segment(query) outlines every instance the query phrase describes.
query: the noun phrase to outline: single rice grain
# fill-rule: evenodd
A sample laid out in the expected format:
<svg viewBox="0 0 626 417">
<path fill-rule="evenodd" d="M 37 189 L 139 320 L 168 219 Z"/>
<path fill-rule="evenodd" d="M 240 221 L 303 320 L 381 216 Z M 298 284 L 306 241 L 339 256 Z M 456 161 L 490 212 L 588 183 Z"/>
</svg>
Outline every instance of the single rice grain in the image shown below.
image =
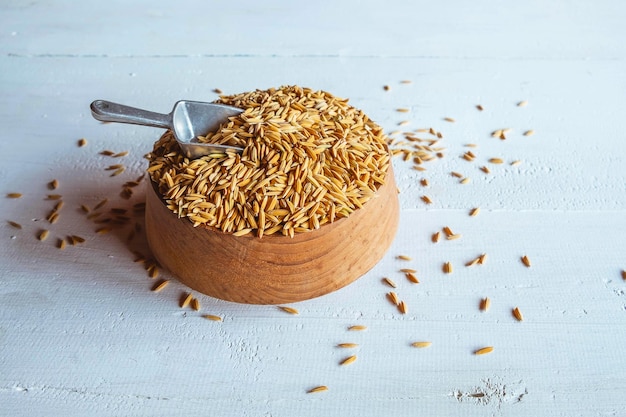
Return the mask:
<svg viewBox="0 0 626 417">
<path fill-rule="evenodd" d="M 495 349 L 491 346 L 487 346 L 476 350 L 474 352 L 475 355 L 482 355 L 490 353 Z"/>
</svg>

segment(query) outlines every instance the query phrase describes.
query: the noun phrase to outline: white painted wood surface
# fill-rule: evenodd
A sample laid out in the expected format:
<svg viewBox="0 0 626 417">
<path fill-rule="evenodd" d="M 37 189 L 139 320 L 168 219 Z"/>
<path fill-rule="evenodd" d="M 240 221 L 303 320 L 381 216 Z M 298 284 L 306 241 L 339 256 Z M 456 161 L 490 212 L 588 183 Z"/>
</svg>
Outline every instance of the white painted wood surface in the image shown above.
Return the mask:
<svg viewBox="0 0 626 417">
<path fill-rule="evenodd" d="M 201 2 L 52 2 L 5 1 L 0 6 L 0 194 L 0 415 L 131 416 L 213 415 L 254 416 L 381 415 L 626 416 L 623 392 L 626 381 L 626 283 L 619 275 L 626 266 L 626 151 L 622 126 L 626 88 L 625 5 L 610 1 L 442 2 Z M 324 297 L 293 305 L 301 314 L 291 316 L 272 306 L 237 305 L 201 296 L 202 311 L 180 310 L 177 301 L 186 288 L 174 281 L 161 293 L 151 293 L 152 282 L 129 249 L 146 250 L 141 241 L 127 247 L 124 233 L 100 235 L 77 207 L 110 198 L 109 207 L 125 207 L 143 200 L 139 190 L 129 202 L 118 197 L 121 184 L 140 175 L 147 165 L 142 158 L 160 132 L 151 128 L 98 124 L 89 115 L 88 105 L 94 98 L 104 98 L 166 112 L 177 99 L 214 100 L 214 87 L 232 93 L 291 83 L 323 89 L 349 99 L 389 131 L 432 126 L 444 134 L 445 158 L 429 163 L 422 174 L 401 160 L 393 160 L 402 200 L 401 228 L 386 259 L 353 285 Z M 98 154 L 102 149 L 129 150 L 125 174 L 112 178 L 104 168 L 117 161 Z M 384 275 L 398 282 L 397 294 L 408 303 L 409 313 L 402 316 L 385 298 Z M 45 218 L 55 202 L 43 199 L 57 191 L 66 203 L 57 224 L 48 225 Z M 461 240 L 432 243 L 429 237 L 445 225 L 462 234 Z M 353 352 L 334 347 L 340 342 L 359 342 L 357 363 L 342 368 L 338 363 Z M 84 245 L 58 250 L 55 239 L 72 233 L 86 237 Z M 397 271 L 404 266 L 417 268 L 421 284 L 411 284 Z M 478 170 L 492 156 L 506 159 L 488 175 Z M 478 144 L 474 163 L 460 158 L 469 142 Z M 462 265 L 483 252 L 489 254 L 485 264 L 467 268 Z M 505 142 L 491 137 L 491 130 L 513 127 Z M 477 308 L 481 297 L 490 297 L 493 306 L 486 314 Z M 496 347 L 490 355 L 474 356 L 472 351 L 487 344 Z M 199 318 L 202 313 L 222 315 L 221 324 Z M 472 180 L 463 186 L 449 172 L 458 171 Z M 411 348 L 411 341 L 433 341 L 429 349 Z M 44 243 L 35 239 L 41 227 L 52 233 Z M 518 305 L 525 319 L 517 323 L 510 313 Z M 366 332 L 346 331 L 353 323 L 368 325 Z M 316 385 L 328 385 L 328 392 L 306 394 Z M 446 260 L 455 266 L 452 275 L 441 272 Z M 51 192 L 45 185 L 56 177 L 60 189 Z M 9 192 L 23 192 L 22 199 L 3 198 Z M 395 259 L 399 253 L 414 257 L 409 263 Z M 481 207 L 478 217 L 467 216 L 471 207 Z M 530 269 L 521 264 L 523 254 L 533 261 Z M 90 142 L 82 149 L 75 144 L 82 136 Z M 425 193 L 435 201 L 430 206 L 420 200 Z M 10 227 L 8 220 L 22 223 L 22 231 Z M 397 107 L 410 107 L 409 115 L 395 112 Z M 429 178 L 429 188 L 419 186 L 420 178 Z M 533 137 L 521 136 L 528 128 L 537 131 Z M 409 127 L 396 126 L 408 118 Z"/>
</svg>

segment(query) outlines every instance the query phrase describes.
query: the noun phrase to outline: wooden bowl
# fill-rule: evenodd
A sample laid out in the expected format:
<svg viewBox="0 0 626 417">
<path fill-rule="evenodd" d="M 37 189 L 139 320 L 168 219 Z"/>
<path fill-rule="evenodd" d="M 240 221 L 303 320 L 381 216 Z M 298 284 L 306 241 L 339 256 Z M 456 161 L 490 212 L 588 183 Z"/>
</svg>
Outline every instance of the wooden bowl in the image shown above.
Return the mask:
<svg viewBox="0 0 626 417">
<path fill-rule="evenodd" d="M 160 264 L 171 271 L 180 281 L 194 290 L 218 298 L 235 302 L 253 304 L 282 304 L 314 298 L 339 289 L 356 280 L 374 266 L 383 256 L 393 241 L 397 229 L 399 217 L 399 205 L 393 173 L 390 165 L 385 184 L 379 188 L 376 196 L 348 216 L 309 232 L 296 234 L 293 238 L 277 234 L 259 238 L 250 234 L 238 237 L 207 227 L 193 227 L 191 222 L 178 216 L 167 208 L 154 183 L 148 186 L 146 201 L 146 230 L 148 242 L 154 255 Z"/>
</svg>

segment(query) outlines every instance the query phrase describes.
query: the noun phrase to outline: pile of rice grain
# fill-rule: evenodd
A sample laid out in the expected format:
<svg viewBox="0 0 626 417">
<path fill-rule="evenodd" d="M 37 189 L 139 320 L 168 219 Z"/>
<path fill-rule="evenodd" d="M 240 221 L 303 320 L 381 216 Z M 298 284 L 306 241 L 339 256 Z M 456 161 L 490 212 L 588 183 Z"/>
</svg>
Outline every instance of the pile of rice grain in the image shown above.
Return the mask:
<svg viewBox="0 0 626 417">
<path fill-rule="evenodd" d="M 348 100 L 335 97 L 329 93 L 296 86 L 285 86 L 277 89 L 260 90 L 229 96 L 221 96 L 217 102 L 246 109 L 241 115 L 231 118 L 214 133 L 198 139 L 206 142 L 241 146 L 245 150 L 241 153 L 215 154 L 191 160 L 182 155 L 171 131 L 164 134 L 147 157 L 150 162 L 148 171 L 169 209 L 181 217 L 187 217 L 195 226 L 206 225 L 238 236 L 253 232 L 260 237 L 277 233 L 293 237 L 297 233 L 309 231 L 348 215 L 372 198 L 385 180 L 390 162 L 390 155 L 382 128 L 372 121 L 361 111 L 347 104 Z"/>
</svg>

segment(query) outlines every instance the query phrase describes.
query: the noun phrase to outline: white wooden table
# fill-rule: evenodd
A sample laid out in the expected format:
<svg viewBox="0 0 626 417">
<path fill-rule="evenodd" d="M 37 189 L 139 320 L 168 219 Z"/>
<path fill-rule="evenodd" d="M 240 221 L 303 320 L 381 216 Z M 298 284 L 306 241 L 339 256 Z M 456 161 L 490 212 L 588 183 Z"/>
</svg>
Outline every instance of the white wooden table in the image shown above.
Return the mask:
<svg viewBox="0 0 626 417">
<path fill-rule="evenodd" d="M 622 125 L 626 92 L 626 6 L 620 2 L 572 0 L 508 2 L 486 1 L 396 1 L 238 2 L 72 1 L 27 2 L 15 0 L 0 3 L 0 213 L 0 416 L 141 416 L 207 415 L 218 416 L 420 415 L 499 416 L 626 416 L 626 283 L 620 275 L 626 267 L 626 149 Z M 118 196 L 122 184 L 141 175 L 148 164 L 142 157 L 159 135 L 158 129 L 96 123 L 87 109 L 91 99 L 102 98 L 165 112 L 179 99 L 214 100 L 216 87 L 228 93 L 297 83 L 345 97 L 389 131 L 432 127 L 443 134 L 444 156 L 419 173 L 409 163 L 394 159 L 402 209 L 400 230 L 387 256 L 359 281 L 333 294 L 293 305 L 301 314 L 289 315 L 274 306 L 238 305 L 199 295 L 201 312 L 178 308 L 179 297 L 188 289 L 174 280 L 162 293 L 150 292 L 154 282 L 134 259 L 133 249 L 148 254 L 141 233 L 128 245 L 125 231 L 99 235 L 79 207 L 110 199 L 106 207 L 130 207 L 144 198 L 140 187 L 128 201 Z M 410 311 L 404 316 L 386 300 L 382 277 L 393 278 Z M 56 201 L 45 200 L 48 194 L 60 194 L 65 204 L 55 225 L 45 220 Z M 463 238 L 432 244 L 431 235 L 447 225 Z M 87 242 L 59 250 L 56 239 L 80 234 Z M 398 269 L 417 268 L 420 285 L 410 284 Z M 127 171 L 113 178 L 105 168 L 120 161 Z M 463 266 L 482 252 L 488 254 L 484 265 Z M 512 127 L 505 140 L 491 137 L 492 130 Z M 104 148 L 130 155 L 114 159 L 99 154 Z M 482 313 L 477 306 L 483 297 L 491 298 L 491 309 Z M 353 353 L 359 357 L 351 366 L 339 366 L 340 361 Z M 335 347 L 342 341 L 361 345 L 352 351 Z M 477 357 L 474 350 L 493 345 L 493 353 Z M 219 314 L 223 322 L 203 320 L 201 314 Z M 525 321 L 517 322 L 510 312 L 519 306 Z M 477 158 L 470 163 L 460 157 L 470 148 Z M 433 342 L 426 350 L 410 346 L 414 341 Z M 348 325 L 367 325 L 366 332 L 349 332 Z M 308 389 L 325 384 L 329 391 L 307 394 Z M 51 232 L 43 243 L 36 238 L 42 228 Z M 453 274 L 442 272 L 443 262 L 452 262 Z M 527 269 L 519 259 L 526 254 L 533 264 Z M 492 157 L 504 158 L 504 165 L 488 164 Z M 4 197 L 13 191 L 24 194 L 19 200 Z M 462 185 L 453 170 L 472 180 Z M 472 207 L 482 208 L 477 217 L 467 215 Z M 55 178 L 60 184 L 56 191 L 46 185 Z M 88 140 L 87 147 L 76 146 L 81 136 Z M 428 195 L 434 202 L 427 206 L 420 196 Z M 413 261 L 396 260 L 400 254 L 411 256 Z M 400 107 L 410 108 L 408 115 L 394 111 Z"/>
</svg>

